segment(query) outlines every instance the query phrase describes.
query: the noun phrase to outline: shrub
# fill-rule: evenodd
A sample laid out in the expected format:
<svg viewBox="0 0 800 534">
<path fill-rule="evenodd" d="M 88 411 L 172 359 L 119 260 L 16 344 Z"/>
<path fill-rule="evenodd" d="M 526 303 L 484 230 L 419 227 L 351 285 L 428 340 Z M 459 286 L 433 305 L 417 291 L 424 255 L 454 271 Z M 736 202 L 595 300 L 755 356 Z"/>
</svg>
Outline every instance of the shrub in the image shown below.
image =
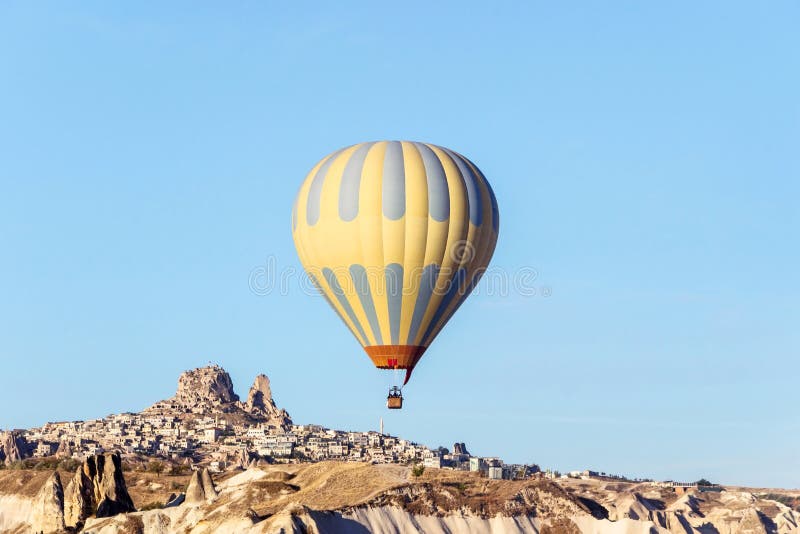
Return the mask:
<svg viewBox="0 0 800 534">
<path fill-rule="evenodd" d="M 126 461 L 122 461 L 121 464 L 121 468 L 123 472 L 130 472 L 135 470 L 135 466 L 130 462 Z"/>
<path fill-rule="evenodd" d="M 59 468 L 65 471 L 69 471 L 73 472 L 77 470 L 77 468 L 82 464 L 74 458 L 67 458 L 62 460 L 59 464 Z"/>
<path fill-rule="evenodd" d="M 154 473 L 160 476 L 163 471 L 164 471 L 165 467 L 163 463 L 157 460 L 153 460 L 148 463 L 147 468 L 147 472 Z"/>
<path fill-rule="evenodd" d="M 53 470 L 57 469 L 59 462 L 56 458 L 47 458 L 40 461 L 34 465 L 34 469 L 39 470 Z"/>
<path fill-rule="evenodd" d="M 186 465 L 178 464 L 179 465 L 174 465 L 170 468 L 169 473 L 170 476 L 180 476 L 186 474 L 187 470 L 187 466 Z"/>
<path fill-rule="evenodd" d="M 771 493 L 767 493 L 765 494 L 758 494 L 757 497 L 767 500 L 772 500 L 778 502 L 787 506 L 797 511 L 800 511 L 800 497 L 795 497 L 791 495 Z"/>
<path fill-rule="evenodd" d="M 297 449 L 293 449 L 292 453 L 290 457 L 299 460 L 300 462 L 304 462 L 311 461 L 311 459 L 306 455 L 304 453 Z"/>
<path fill-rule="evenodd" d="M 417 477 L 422 476 L 425 470 L 425 469 L 424 465 L 420 464 L 416 464 L 418 465 L 413 466 L 411 472 L 412 476 Z"/>
</svg>

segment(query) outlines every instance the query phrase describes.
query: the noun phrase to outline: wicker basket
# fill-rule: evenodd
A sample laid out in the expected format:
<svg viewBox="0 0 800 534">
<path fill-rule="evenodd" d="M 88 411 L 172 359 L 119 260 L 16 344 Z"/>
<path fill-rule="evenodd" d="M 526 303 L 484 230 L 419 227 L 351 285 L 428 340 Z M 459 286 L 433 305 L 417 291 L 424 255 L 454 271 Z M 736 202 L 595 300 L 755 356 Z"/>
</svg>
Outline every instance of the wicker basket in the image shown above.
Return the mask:
<svg viewBox="0 0 800 534">
<path fill-rule="evenodd" d="M 387 408 L 392 409 L 401 409 L 403 402 L 403 396 L 389 396 L 387 399 Z"/>
</svg>

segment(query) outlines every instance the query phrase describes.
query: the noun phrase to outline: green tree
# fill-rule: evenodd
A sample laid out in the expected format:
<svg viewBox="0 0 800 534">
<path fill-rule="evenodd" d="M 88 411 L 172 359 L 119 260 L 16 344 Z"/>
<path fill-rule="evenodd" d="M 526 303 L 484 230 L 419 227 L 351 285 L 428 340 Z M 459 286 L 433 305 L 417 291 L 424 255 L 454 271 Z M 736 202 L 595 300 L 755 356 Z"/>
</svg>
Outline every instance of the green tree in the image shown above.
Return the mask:
<svg viewBox="0 0 800 534">
<path fill-rule="evenodd" d="M 53 457 L 43 459 L 34 465 L 34 469 L 39 470 L 54 470 L 58 467 L 59 461 Z"/>
<path fill-rule="evenodd" d="M 147 468 L 147 472 L 154 473 L 160 476 L 163 471 L 164 471 L 165 467 L 163 463 L 157 460 L 153 460 L 148 463 Z"/>
<path fill-rule="evenodd" d="M 60 461 L 58 468 L 62 470 L 71 472 L 75 472 L 81 464 L 75 459 L 71 458 L 67 458 Z"/>
<path fill-rule="evenodd" d="M 179 465 L 174 465 L 170 468 L 169 473 L 170 476 L 180 476 L 185 474 L 187 470 L 187 466 L 182 464 L 177 464 Z"/>
</svg>

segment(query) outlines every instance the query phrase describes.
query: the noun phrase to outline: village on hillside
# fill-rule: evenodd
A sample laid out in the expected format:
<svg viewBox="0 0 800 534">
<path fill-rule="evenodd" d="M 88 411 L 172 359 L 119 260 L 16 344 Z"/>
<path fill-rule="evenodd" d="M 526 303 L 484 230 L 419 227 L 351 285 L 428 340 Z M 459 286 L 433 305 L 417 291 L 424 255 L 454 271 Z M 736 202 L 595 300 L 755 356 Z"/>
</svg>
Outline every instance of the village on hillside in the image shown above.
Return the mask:
<svg viewBox="0 0 800 534">
<path fill-rule="evenodd" d="M 563 474 L 549 470 L 543 472 L 537 464 L 507 464 L 497 457 L 472 456 L 464 443 L 455 443 L 451 450 L 442 447 L 434 449 L 378 431 L 342 431 L 311 424 L 294 424 L 286 411 L 275 406 L 267 377 L 259 374 L 244 403 L 235 395 L 229 374 L 217 365 L 186 371 L 180 376 L 176 396 L 155 404 L 139 413 L 123 413 L 86 421 L 50 422 L 41 427 L 6 432 L 0 442 L 0 458 L 9 466 L 27 459 L 73 459 L 78 461 L 107 452 L 118 452 L 125 458 L 146 458 L 195 469 L 206 467 L 212 472 L 220 472 L 269 463 L 291 463 L 333 460 L 382 464 L 396 464 L 479 472 L 491 479 L 521 479 L 537 476 L 552 477 L 628 479 L 591 470 L 574 471 Z M 689 487 L 695 484 L 670 483 L 678 487 Z"/>
</svg>

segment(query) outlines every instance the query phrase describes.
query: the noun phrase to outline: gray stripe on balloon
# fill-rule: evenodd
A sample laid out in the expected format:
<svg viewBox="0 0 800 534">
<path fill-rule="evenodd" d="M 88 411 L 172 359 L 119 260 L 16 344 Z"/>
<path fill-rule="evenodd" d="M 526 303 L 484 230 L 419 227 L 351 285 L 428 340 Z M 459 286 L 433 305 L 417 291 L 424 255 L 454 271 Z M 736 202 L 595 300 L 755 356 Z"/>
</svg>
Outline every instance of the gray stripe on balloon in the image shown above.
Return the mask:
<svg viewBox="0 0 800 534">
<path fill-rule="evenodd" d="M 384 215 L 391 220 L 397 220 L 403 217 L 406 208 L 405 189 L 405 176 L 402 144 L 397 141 L 390 141 L 387 146 L 384 160 L 382 186 L 382 210 Z"/>
<path fill-rule="evenodd" d="M 333 271 L 328 268 L 323 268 L 323 273 L 333 293 L 337 298 L 338 301 L 360 334 L 362 345 L 368 345 L 368 339 L 364 331 L 342 289 Z"/>
<path fill-rule="evenodd" d="M 342 321 L 349 330 L 349 327 L 343 315 L 339 311 L 324 290 L 319 282 L 313 274 L 307 273 L 308 276 L 312 283 L 328 304 L 331 308 Z"/>
<path fill-rule="evenodd" d="M 485 273 L 485 269 L 478 269 L 473 275 L 473 277 L 469 284 L 464 287 L 460 294 L 458 298 L 458 302 L 453 308 L 451 316 L 453 316 L 464 303 L 471 294 L 475 288 L 478 284 Z"/>
<path fill-rule="evenodd" d="M 450 202 L 448 185 L 446 175 L 442 163 L 433 150 L 428 146 L 422 143 L 414 143 L 422 158 L 426 174 L 428 189 L 429 212 L 432 218 L 439 222 L 443 222 L 449 217 L 450 207 Z"/>
<path fill-rule="evenodd" d="M 452 300 L 461 294 L 462 288 L 466 279 L 466 269 L 460 268 L 450 280 L 450 285 L 447 292 L 440 303 L 436 311 L 423 336 L 421 344 L 427 346 L 432 342 L 431 335 L 440 320 L 448 321 L 452 314 L 445 317 L 444 315 Z"/>
<path fill-rule="evenodd" d="M 414 344 L 425 314 L 428 307 L 435 288 L 439 272 L 439 266 L 436 264 L 430 264 L 424 268 L 421 276 L 420 283 L 408 337 L 407 344 Z"/>
<path fill-rule="evenodd" d="M 392 263 L 387 265 L 385 271 L 386 285 L 386 289 L 388 300 L 388 307 L 391 337 L 391 344 L 395 345 L 399 345 L 399 335 L 402 305 L 403 272 L 404 273 L 403 266 L 397 263 Z"/>
<path fill-rule="evenodd" d="M 499 210 L 497 200 L 494 192 L 487 179 L 486 183 L 491 199 L 492 210 L 493 210 L 492 216 L 492 220 L 493 228 L 496 233 L 499 232 Z"/>
<path fill-rule="evenodd" d="M 367 318 L 377 343 L 379 345 L 383 344 L 380 327 L 368 279 L 366 269 L 361 265 L 355 264 L 350 267 L 349 271 L 354 284 L 354 287 L 359 297 L 362 307 Z"/>
<path fill-rule="evenodd" d="M 353 220 L 357 217 L 359 209 L 359 191 L 364 163 L 368 153 L 374 142 L 361 144 L 350 157 L 344 169 L 340 186 L 339 199 L 339 215 L 341 219 L 348 222 Z"/>
<path fill-rule="evenodd" d="M 333 153 L 329 157 L 318 170 L 313 179 L 309 190 L 307 202 L 307 224 L 312 226 L 318 222 L 320 215 L 321 197 L 322 189 L 327 172 L 331 165 L 341 152 L 350 147 L 345 147 Z"/>
<path fill-rule="evenodd" d="M 482 202 L 481 195 L 477 178 L 469 165 L 464 160 L 464 158 L 448 149 L 442 148 L 455 162 L 462 176 L 466 186 L 469 206 L 469 218 L 473 225 L 480 226 L 482 219 Z"/>
<path fill-rule="evenodd" d="M 493 189 L 483 173 L 471 160 L 464 158 L 467 162 L 480 178 L 486 187 L 489 194 L 492 212 L 492 224 L 494 232 L 498 232 L 499 228 L 499 213 L 497 201 Z"/>
</svg>

